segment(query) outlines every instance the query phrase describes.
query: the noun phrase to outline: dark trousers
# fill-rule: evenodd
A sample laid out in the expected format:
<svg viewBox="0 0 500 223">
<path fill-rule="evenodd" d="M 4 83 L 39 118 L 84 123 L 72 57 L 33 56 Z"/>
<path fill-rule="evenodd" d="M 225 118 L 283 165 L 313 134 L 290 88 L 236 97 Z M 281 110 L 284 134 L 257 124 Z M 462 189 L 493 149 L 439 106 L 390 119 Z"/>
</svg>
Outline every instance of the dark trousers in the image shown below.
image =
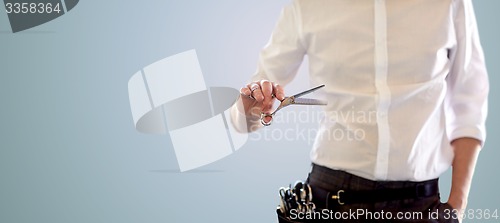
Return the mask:
<svg viewBox="0 0 500 223">
<path fill-rule="evenodd" d="M 389 189 L 408 188 L 414 186 L 420 182 L 400 181 L 373 181 L 353 175 L 343 171 L 335 170 L 313 164 L 312 170 L 308 177 L 308 181 L 312 188 L 313 194 L 313 202 L 317 203 L 316 211 L 320 213 L 315 216 L 315 220 L 303 220 L 302 222 L 407 222 L 459 222 L 453 216 L 453 210 L 448 204 L 440 202 L 439 193 L 426 197 L 408 198 L 396 200 L 392 199 L 387 201 L 365 202 L 359 202 L 343 205 L 337 202 L 328 201 L 324 194 L 318 195 L 318 191 L 330 191 L 334 193 L 339 190 L 352 191 L 376 191 L 379 189 Z M 310 218 L 313 216 L 301 216 Z M 301 222 L 301 220 L 296 221 Z"/>
</svg>

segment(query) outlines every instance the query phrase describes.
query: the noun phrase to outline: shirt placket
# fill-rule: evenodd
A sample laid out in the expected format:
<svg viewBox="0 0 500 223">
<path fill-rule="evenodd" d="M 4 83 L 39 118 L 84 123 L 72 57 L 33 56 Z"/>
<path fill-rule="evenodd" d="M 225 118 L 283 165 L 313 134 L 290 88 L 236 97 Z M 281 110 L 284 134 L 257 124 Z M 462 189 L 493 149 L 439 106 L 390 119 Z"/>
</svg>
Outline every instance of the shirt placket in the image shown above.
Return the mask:
<svg viewBox="0 0 500 223">
<path fill-rule="evenodd" d="M 388 117 L 388 111 L 390 106 L 391 96 L 390 90 L 387 83 L 388 69 L 387 31 L 387 21 L 386 4 L 385 0 L 375 0 L 374 15 L 375 49 L 374 68 L 375 66 L 375 86 L 377 90 L 377 116 L 378 138 L 378 142 L 377 155 L 374 173 L 375 179 L 386 180 L 388 176 L 388 170 L 390 146 L 390 133 Z"/>
</svg>

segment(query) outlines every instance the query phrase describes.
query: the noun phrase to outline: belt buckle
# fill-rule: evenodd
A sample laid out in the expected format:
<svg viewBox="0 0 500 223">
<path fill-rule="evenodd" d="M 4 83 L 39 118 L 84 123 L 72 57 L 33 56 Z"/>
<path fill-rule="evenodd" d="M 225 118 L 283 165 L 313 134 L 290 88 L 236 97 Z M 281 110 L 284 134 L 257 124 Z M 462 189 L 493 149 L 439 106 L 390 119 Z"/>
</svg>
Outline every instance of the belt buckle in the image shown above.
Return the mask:
<svg viewBox="0 0 500 223">
<path fill-rule="evenodd" d="M 331 198 L 331 199 L 336 200 L 337 200 L 337 201 L 340 205 L 344 205 L 345 203 L 341 201 L 340 196 L 340 195 L 344 193 L 344 190 L 338 190 L 336 195 L 332 195 Z"/>
</svg>

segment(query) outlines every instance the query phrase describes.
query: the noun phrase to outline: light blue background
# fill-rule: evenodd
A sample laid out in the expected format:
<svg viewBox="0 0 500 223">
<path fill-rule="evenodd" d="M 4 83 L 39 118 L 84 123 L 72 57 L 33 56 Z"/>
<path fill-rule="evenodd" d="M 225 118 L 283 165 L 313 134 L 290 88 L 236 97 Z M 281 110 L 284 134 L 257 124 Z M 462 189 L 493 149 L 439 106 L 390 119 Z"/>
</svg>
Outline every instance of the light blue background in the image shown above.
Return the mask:
<svg viewBox="0 0 500 223">
<path fill-rule="evenodd" d="M 169 137 L 140 134 L 134 129 L 128 100 L 127 83 L 132 74 L 155 61 L 193 48 L 197 50 L 207 86 L 226 86 L 238 88 L 244 84 L 255 69 L 258 52 L 267 41 L 281 9 L 289 0 L 249 0 L 241 1 L 219 0 L 115 1 L 82 1 L 71 11 L 62 17 L 33 29 L 15 34 L 11 33 L 6 13 L 0 12 L 0 124 L 0 222 L 45 222 L 56 223 L 79 222 L 177 222 L 181 223 L 208 222 L 275 222 L 275 208 L 278 202 L 277 188 L 298 179 L 304 179 L 309 169 L 309 143 L 304 140 L 286 141 L 250 141 L 241 149 L 227 158 L 195 171 L 179 173 Z M 481 0 L 474 2 L 491 81 L 490 112 L 488 123 L 488 141 L 480 157 L 469 202 L 469 208 L 500 209 L 499 181 L 497 176 L 500 139 L 499 119 L 500 105 L 498 99 L 500 45 L 499 18 L 500 0 Z M 309 85 L 303 68 L 297 80 L 286 88 L 290 92 L 298 91 Z M 441 180 L 445 201 L 449 190 L 449 172 Z M 314 128 L 314 123 L 305 124 L 300 128 Z M 286 128 L 287 124 L 277 124 L 272 128 Z"/>
</svg>

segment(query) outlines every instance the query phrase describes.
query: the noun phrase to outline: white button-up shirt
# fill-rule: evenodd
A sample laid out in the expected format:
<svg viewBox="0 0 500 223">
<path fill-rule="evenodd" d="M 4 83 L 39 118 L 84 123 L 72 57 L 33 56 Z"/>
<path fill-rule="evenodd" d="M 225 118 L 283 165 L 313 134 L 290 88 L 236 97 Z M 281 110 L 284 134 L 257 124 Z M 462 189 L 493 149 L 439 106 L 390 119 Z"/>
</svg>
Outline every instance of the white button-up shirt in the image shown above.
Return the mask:
<svg viewBox="0 0 500 223">
<path fill-rule="evenodd" d="M 285 8 L 269 42 L 261 53 L 258 70 L 253 79 L 267 79 L 284 85 L 292 80 L 304 57 L 308 56 L 310 77 L 313 84 L 326 84 L 319 95 L 329 102 L 311 153 L 312 162 L 329 168 L 343 170 L 359 176 L 374 180 L 400 180 L 421 181 L 436 178 L 450 167 L 454 155 L 449 143 L 455 138 L 470 137 L 485 141 L 485 122 L 487 109 L 488 79 L 471 0 L 297 0 Z"/>
</svg>

